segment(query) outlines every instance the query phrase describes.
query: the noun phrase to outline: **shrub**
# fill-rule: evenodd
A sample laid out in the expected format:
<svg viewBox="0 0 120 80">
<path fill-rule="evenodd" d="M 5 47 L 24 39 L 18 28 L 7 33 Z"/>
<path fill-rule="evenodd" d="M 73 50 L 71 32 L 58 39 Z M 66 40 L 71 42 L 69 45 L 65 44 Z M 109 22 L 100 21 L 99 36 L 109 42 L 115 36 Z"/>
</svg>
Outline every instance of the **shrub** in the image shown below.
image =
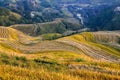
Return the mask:
<svg viewBox="0 0 120 80">
<path fill-rule="evenodd" d="M 1 54 L 0 57 L 4 59 L 8 59 L 9 57 L 9 56 L 5 54 Z"/>
<path fill-rule="evenodd" d="M 77 58 L 76 60 L 75 58 L 75 62 L 85 62 L 85 60 L 81 58 Z"/>
<path fill-rule="evenodd" d="M 58 63 L 54 61 L 43 60 L 39 59 L 35 59 L 33 60 L 37 63 L 45 64 L 56 65 Z"/>
<path fill-rule="evenodd" d="M 2 59 L 1 61 L 5 64 L 10 64 L 10 61 L 7 59 Z"/>
<path fill-rule="evenodd" d="M 21 57 L 16 56 L 15 59 L 18 60 L 25 62 L 27 61 L 26 57 L 21 56 Z"/>
<path fill-rule="evenodd" d="M 43 40 L 52 40 L 62 37 L 62 35 L 60 34 L 54 33 L 50 33 L 52 34 L 43 34 L 42 37 Z"/>
</svg>

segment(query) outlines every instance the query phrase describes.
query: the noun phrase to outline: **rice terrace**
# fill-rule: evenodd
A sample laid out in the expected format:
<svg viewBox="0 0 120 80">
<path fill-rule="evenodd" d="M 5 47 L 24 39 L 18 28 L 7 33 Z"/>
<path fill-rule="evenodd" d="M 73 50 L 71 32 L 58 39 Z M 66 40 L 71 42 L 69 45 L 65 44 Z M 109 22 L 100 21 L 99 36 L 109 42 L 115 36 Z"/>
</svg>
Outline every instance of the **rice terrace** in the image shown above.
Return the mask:
<svg viewBox="0 0 120 80">
<path fill-rule="evenodd" d="M 120 0 L 0 0 L 0 80 L 120 80 Z"/>
<path fill-rule="evenodd" d="M 120 35 L 119 32 L 85 32 L 78 34 L 73 35 L 66 37 L 59 38 L 54 40 L 44 40 L 40 39 L 42 38 L 41 36 L 37 37 L 31 37 L 21 32 L 11 28 L 0 28 L 0 34 L 1 32 L 0 39 L 0 50 L 1 54 L 0 63 L 1 64 L 0 71 L 0 75 L 3 80 L 20 79 L 20 80 L 33 79 L 39 80 L 40 79 L 47 80 L 48 78 L 50 79 L 54 79 L 59 80 L 59 78 L 67 80 L 71 80 L 73 79 L 77 80 L 82 79 L 88 79 L 88 78 L 97 80 L 99 79 L 101 80 L 106 79 L 110 80 L 114 79 L 119 80 L 120 78 L 120 64 L 119 66 L 120 60 L 120 52 L 119 39 Z M 112 38 L 115 37 L 114 39 Z"/>
</svg>

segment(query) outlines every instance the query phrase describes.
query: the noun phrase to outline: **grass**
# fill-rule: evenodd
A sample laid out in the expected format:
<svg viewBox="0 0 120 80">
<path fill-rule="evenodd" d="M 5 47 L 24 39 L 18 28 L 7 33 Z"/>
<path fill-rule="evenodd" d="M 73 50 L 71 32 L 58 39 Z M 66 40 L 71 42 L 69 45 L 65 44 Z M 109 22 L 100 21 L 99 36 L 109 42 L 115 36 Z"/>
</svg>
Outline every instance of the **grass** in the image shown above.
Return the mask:
<svg viewBox="0 0 120 80">
<path fill-rule="evenodd" d="M 67 74 L 60 72 L 62 73 L 52 72 L 47 70 L 43 68 L 44 69 L 33 69 L 35 70 L 31 69 L 33 70 L 29 69 L 25 69 L 18 67 L 4 66 L 4 65 L 0 67 L 0 69 L 3 73 L 2 75 L 1 73 L 1 78 L 4 80 L 11 80 L 15 79 L 20 80 L 32 80 L 30 79 L 35 80 L 61 80 L 59 79 L 64 80 L 74 80 L 72 79 L 76 80 L 80 80 L 79 79 L 69 74 Z"/>
<path fill-rule="evenodd" d="M 50 33 L 52 34 L 45 34 L 41 35 L 43 41 L 44 40 L 52 40 L 62 37 L 62 34 L 54 33 Z"/>
<path fill-rule="evenodd" d="M 20 51 L 15 49 L 7 44 L 3 42 L 0 42 L 0 52 L 9 53 L 20 53 Z"/>
<path fill-rule="evenodd" d="M 81 58 L 77 58 L 81 55 L 68 52 L 48 52 L 49 53 L 45 53 L 33 54 L 40 57 L 38 58 L 28 59 L 28 57 L 20 56 L 22 57 L 16 56 L 10 56 L 6 54 L 1 53 L 0 58 L 0 78 L 4 80 L 24 80 L 28 79 L 39 80 L 84 80 L 90 78 L 88 79 L 95 80 L 115 80 L 113 79 L 119 80 L 120 78 L 118 75 L 119 75 L 120 68 L 119 67 L 120 65 L 115 64 L 111 63 L 105 63 L 97 62 L 93 60 L 93 61 L 88 60 L 88 59 L 81 56 Z M 109 70 L 110 68 L 110 72 L 109 73 L 102 72 L 96 71 L 92 71 L 88 69 L 89 70 L 77 69 L 77 70 L 73 68 L 74 69 L 69 69 L 69 65 L 81 65 L 85 66 L 85 65 L 89 67 L 92 65 L 99 66 L 104 69 L 108 68 Z M 116 70 L 117 68 L 118 74 L 108 74 L 111 73 L 112 73 L 113 70 Z M 72 57 L 73 59 L 73 60 L 71 59 Z M 61 54 L 63 53 L 63 55 Z"/>
<path fill-rule="evenodd" d="M 78 58 L 74 61 L 79 62 L 85 62 L 85 60 L 81 58 Z"/>
<path fill-rule="evenodd" d="M 17 31 L 11 28 L 8 28 L 9 32 L 9 39 L 12 40 L 18 41 L 19 40 L 18 33 Z"/>
</svg>

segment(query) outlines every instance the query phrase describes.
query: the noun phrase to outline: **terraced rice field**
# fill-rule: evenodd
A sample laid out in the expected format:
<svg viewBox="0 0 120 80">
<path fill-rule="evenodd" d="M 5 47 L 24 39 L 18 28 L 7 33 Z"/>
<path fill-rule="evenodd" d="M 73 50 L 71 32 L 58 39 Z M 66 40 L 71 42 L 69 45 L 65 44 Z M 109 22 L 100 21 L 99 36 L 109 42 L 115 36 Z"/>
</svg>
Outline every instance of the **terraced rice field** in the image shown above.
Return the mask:
<svg viewBox="0 0 120 80">
<path fill-rule="evenodd" d="M 104 32 L 100 31 L 102 32 L 97 32 L 93 33 L 96 41 L 106 42 L 113 43 L 117 43 L 120 36 L 120 34 L 116 32 L 109 32 L 111 31 L 107 32 Z"/>
<path fill-rule="evenodd" d="M 0 72 L 0 78 L 4 80 L 12 80 L 16 79 L 21 80 L 30 79 L 42 80 L 48 80 L 49 77 L 50 79 L 51 80 L 59 80 L 60 78 L 64 80 L 89 80 L 87 79 L 96 80 L 119 80 L 120 78 L 120 46 L 119 41 L 120 37 L 120 33 L 116 32 L 86 32 L 65 37 L 60 38 L 55 40 L 46 40 L 42 41 L 39 37 L 31 37 L 21 32 L 11 28 L 0 28 Z M 23 74 L 24 72 L 24 79 L 23 78 L 22 72 Z M 6 40 L 1 40 L 4 39 Z M 37 75 L 39 74 L 40 76 Z"/>
<path fill-rule="evenodd" d="M 0 38 L 9 38 L 9 30 L 3 27 L 0 27 Z"/>
<path fill-rule="evenodd" d="M 9 38 L 9 35 L 11 35 L 13 39 L 15 39 L 14 41 L 10 41 L 10 40 L 5 43 L 7 45 L 10 47 L 23 53 L 34 53 L 50 51 L 66 51 L 78 53 L 83 53 L 90 57 L 101 60 L 109 61 L 114 62 L 120 62 L 120 52 L 116 49 L 114 49 L 108 46 L 104 45 L 98 42 L 116 43 L 118 46 L 117 42 L 120 36 L 120 34 L 116 33 L 108 32 L 101 32 L 87 33 L 77 34 L 72 36 L 61 38 L 56 40 L 48 41 L 37 41 L 36 39 L 36 43 L 33 42 L 35 42 L 34 38 L 28 36 L 20 32 L 17 33 L 17 31 L 13 29 L 14 30 L 7 28 L 2 28 L 0 29 L 1 31 L 1 38 Z M 14 32 L 11 33 L 10 30 Z M 4 36 L 2 36 L 3 33 Z M 11 34 L 9 34 L 10 32 Z"/>
</svg>

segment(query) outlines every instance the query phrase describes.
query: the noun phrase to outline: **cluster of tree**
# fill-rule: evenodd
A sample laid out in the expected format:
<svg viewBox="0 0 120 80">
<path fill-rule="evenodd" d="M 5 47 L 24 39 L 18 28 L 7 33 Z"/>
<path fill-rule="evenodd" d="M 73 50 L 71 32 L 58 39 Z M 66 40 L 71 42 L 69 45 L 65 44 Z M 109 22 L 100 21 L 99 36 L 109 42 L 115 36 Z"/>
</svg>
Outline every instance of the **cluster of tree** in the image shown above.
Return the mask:
<svg viewBox="0 0 120 80">
<path fill-rule="evenodd" d="M 59 11 L 61 10 L 57 10 L 54 6 L 54 9 L 52 5 L 49 1 L 45 0 L 39 0 L 41 1 L 37 0 L 0 0 L 0 7 L 3 7 L 9 9 L 9 11 L 7 10 L 6 12 L 8 11 L 9 13 L 10 9 L 11 11 L 21 15 L 22 19 L 21 21 L 18 21 L 15 17 L 13 17 L 15 15 L 12 15 L 13 19 L 14 18 L 14 20 L 12 19 L 14 21 L 11 21 L 11 16 L 11 14 L 7 15 L 7 16 L 5 15 L 4 15 L 1 13 L 0 18 L 1 18 L 0 25 L 7 26 L 11 25 L 12 24 L 24 23 L 25 24 L 34 23 L 49 22 L 54 20 L 54 19 L 63 17 L 63 14 Z M 31 12 L 33 11 L 34 12 L 39 12 L 43 15 L 35 14 L 33 15 L 35 16 L 31 16 Z M 51 11 L 47 12 L 44 10 L 49 8 L 50 10 Z M 4 11 L 1 11 L 0 9 L 0 13 L 1 12 L 4 12 L 5 10 L 4 8 Z M 9 15 L 10 15 L 10 17 L 8 17 Z M 6 14 L 8 13 L 4 13 Z"/>
<path fill-rule="evenodd" d="M 76 31 L 84 27 L 78 23 L 74 23 L 63 20 L 62 22 L 67 30 L 71 30 Z"/>
<path fill-rule="evenodd" d="M 13 24 L 16 24 L 21 22 L 21 18 L 16 15 L 9 10 L 4 8 L 0 8 L 0 26 L 9 26 Z"/>
<path fill-rule="evenodd" d="M 56 33 L 63 34 L 65 33 L 65 35 L 68 35 L 74 32 L 79 30 L 80 28 L 81 30 L 81 25 L 76 24 L 74 23 L 75 24 L 65 21 L 67 20 L 56 20 L 52 22 L 40 23 L 28 25 L 24 25 L 12 26 L 12 27 L 25 33 L 32 36 L 38 36 L 42 34 Z M 51 38 L 53 38 L 57 37 L 55 36 L 53 37 Z"/>
<path fill-rule="evenodd" d="M 117 7 L 116 6 L 112 6 L 112 7 L 107 8 L 101 11 L 100 14 L 99 14 L 96 16 L 91 16 L 89 19 L 87 26 L 90 28 L 92 29 L 90 30 L 120 30 L 120 12 L 119 11 L 117 12 L 113 10 Z"/>
<path fill-rule="evenodd" d="M 56 12 L 42 12 L 42 15 L 34 15 L 34 17 L 31 16 L 31 12 L 27 12 L 26 10 L 26 12 L 22 14 L 18 12 L 19 13 L 15 12 L 17 11 L 13 12 L 11 10 L 4 8 L 0 8 L 0 26 L 9 26 L 15 24 L 21 24 L 19 23 L 25 24 L 40 23 L 45 22 L 49 22 L 55 20 L 57 18 L 59 18 L 63 16 L 62 13 Z M 14 13 L 20 16 L 22 17 L 20 18 L 19 18 L 15 15 L 11 13 Z"/>
<path fill-rule="evenodd" d="M 62 34 L 54 33 L 49 34 L 51 33 L 47 34 L 45 34 L 41 35 L 43 41 L 44 40 L 53 40 L 59 38 L 63 36 Z"/>
<path fill-rule="evenodd" d="M 29 24 L 34 23 L 36 23 L 49 22 L 53 21 L 57 18 L 62 18 L 63 17 L 62 13 L 56 12 L 42 12 L 42 15 L 36 15 L 35 13 L 34 17 L 31 17 L 31 15 L 28 11 L 28 14 L 27 12 L 25 16 L 23 16 L 23 22 L 21 23 L 29 23 L 27 24 L 31 23 Z M 53 9 L 53 11 L 54 11 L 54 10 Z"/>
</svg>

